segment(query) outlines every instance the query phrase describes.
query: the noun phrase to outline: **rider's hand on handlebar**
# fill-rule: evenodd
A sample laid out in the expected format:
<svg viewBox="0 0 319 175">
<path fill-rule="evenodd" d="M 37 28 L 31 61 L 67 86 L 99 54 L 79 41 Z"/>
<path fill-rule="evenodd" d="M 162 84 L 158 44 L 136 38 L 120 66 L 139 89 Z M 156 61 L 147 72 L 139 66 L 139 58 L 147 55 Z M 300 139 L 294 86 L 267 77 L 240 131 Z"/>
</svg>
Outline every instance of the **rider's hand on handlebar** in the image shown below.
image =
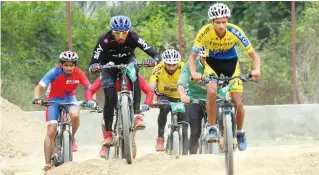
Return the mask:
<svg viewBox="0 0 319 175">
<path fill-rule="evenodd" d="M 256 69 L 254 71 L 253 69 L 251 73 L 253 78 L 256 79 L 260 78 L 261 75 L 260 70 Z"/>
<path fill-rule="evenodd" d="M 97 103 L 93 100 L 89 100 L 87 103 L 87 107 L 92 108 L 93 109 L 97 107 Z"/>
<path fill-rule="evenodd" d="M 185 95 L 180 97 L 181 101 L 181 102 L 185 103 L 189 103 L 190 101 L 190 100 L 189 96 Z"/>
<path fill-rule="evenodd" d="M 99 63 L 95 63 L 89 66 L 89 72 L 91 73 L 99 71 L 101 68 L 100 64 Z"/>
<path fill-rule="evenodd" d="M 145 104 L 142 104 L 140 107 L 141 112 L 142 111 L 146 111 L 149 110 L 149 106 Z"/>
<path fill-rule="evenodd" d="M 43 104 L 44 101 L 42 99 L 38 98 L 37 98 L 33 100 L 33 104 L 39 104 L 39 105 Z"/>
<path fill-rule="evenodd" d="M 191 73 L 191 78 L 196 81 L 199 82 L 201 81 L 202 77 L 202 75 L 200 73 L 196 72 L 192 74 Z"/>
<path fill-rule="evenodd" d="M 149 66 L 155 66 L 157 63 L 158 62 L 154 59 L 148 59 L 144 62 Z"/>
</svg>

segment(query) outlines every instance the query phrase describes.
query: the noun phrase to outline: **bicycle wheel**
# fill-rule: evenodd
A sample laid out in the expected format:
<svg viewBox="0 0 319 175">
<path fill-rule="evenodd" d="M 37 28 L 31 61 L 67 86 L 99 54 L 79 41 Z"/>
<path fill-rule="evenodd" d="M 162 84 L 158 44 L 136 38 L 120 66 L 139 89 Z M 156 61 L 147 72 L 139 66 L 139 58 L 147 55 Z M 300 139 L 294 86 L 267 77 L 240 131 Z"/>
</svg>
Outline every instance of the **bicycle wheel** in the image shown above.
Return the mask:
<svg viewBox="0 0 319 175">
<path fill-rule="evenodd" d="M 208 154 L 208 143 L 205 139 L 201 139 L 200 142 L 199 148 L 200 150 L 199 154 Z"/>
<path fill-rule="evenodd" d="M 71 137 L 68 131 L 66 130 L 64 131 L 63 131 L 62 135 L 62 139 L 63 155 L 63 162 L 65 163 L 71 161 L 72 161 L 72 151 L 71 144 L 72 146 L 71 142 L 72 143 Z"/>
<path fill-rule="evenodd" d="M 106 156 L 105 155 L 105 160 L 114 159 L 115 157 L 115 150 L 114 146 L 110 147 L 107 147 Z"/>
<path fill-rule="evenodd" d="M 167 137 L 167 141 L 165 150 L 166 154 L 171 155 L 172 155 L 172 136 L 170 132 L 169 132 Z"/>
<path fill-rule="evenodd" d="M 124 95 L 121 98 L 121 118 L 123 126 L 123 131 L 124 145 L 124 155 L 128 164 L 131 164 L 132 162 L 133 157 L 132 156 L 132 132 L 130 131 L 131 129 L 131 121 L 130 116 L 128 96 Z"/>
<path fill-rule="evenodd" d="M 234 171 L 233 162 L 233 137 L 232 122 L 232 118 L 230 113 L 226 113 L 223 119 L 224 126 L 224 130 L 225 144 L 225 160 L 226 174 L 229 175 L 233 175 Z"/>
<path fill-rule="evenodd" d="M 179 133 L 176 131 L 174 131 L 172 135 L 172 155 L 179 155 L 180 144 Z"/>
<path fill-rule="evenodd" d="M 61 165 L 62 161 L 60 157 L 59 156 L 59 148 L 60 148 L 62 143 L 61 142 L 61 138 L 59 134 L 58 136 L 58 132 L 56 132 L 55 141 L 55 146 L 52 157 L 51 158 L 53 166 L 57 167 L 57 166 Z"/>
</svg>

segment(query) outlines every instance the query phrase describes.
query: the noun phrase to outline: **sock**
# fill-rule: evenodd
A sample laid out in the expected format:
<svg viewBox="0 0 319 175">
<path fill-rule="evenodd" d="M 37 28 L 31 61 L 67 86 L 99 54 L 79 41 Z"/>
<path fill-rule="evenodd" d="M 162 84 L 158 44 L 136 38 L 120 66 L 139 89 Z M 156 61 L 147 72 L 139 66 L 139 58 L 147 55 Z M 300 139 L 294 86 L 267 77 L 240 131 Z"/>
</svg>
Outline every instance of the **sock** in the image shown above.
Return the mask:
<svg viewBox="0 0 319 175">
<path fill-rule="evenodd" d="M 242 130 L 237 130 L 237 133 L 242 132 L 244 132 L 243 128 Z"/>
</svg>

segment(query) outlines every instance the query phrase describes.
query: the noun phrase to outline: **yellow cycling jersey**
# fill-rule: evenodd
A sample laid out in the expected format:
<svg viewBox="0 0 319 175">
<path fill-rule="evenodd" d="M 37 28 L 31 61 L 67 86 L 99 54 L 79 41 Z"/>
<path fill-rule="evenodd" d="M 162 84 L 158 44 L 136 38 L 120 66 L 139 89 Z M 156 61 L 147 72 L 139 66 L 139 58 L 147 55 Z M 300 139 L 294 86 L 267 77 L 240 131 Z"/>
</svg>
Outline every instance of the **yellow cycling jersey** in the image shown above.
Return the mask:
<svg viewBox="0 0 319 175">
<path fill-rule="evenodd" d="M 178 67 L 174 74 L 172 75 L 168 74 L 166 70 L 165 71 L 165 66 L 164 62 L 161 61 L 153 70 L 152 74 L 150 78 L 150 83 L 157 83 L 157 86 L 156 91 L 161 94 L 173 98 L 179 98 L 179 95 L 177 91 L 177 84 L 182 67 L 183 69 L 184 63 L 185 62 L 180 62 L 178 63 Z"/>
<path fill-rule="evenodd" d="M 217 59 L 230 59 L 237 58 L 238 56 L 237 49 L 238 45 L 240 45 L 245 48 L 247 54 L 253 50 L 253 47 L 245 34 L 241 28 L 233 24 L 229 23 L 228 24 L 226 28 L 226 33 L 224 37 L 223 38 L 219 38 L 216 33 L 214 27 L 214 25 L 210 23 L 202 27 L 199 31 L 195 39 L 195 40 L 194 44 L 192 48 L 193 52 L 198 53 L 200 48 L 203 46 L 207 47 L 206 48 L 206 56 L 211 57 Z"/>
</svg>

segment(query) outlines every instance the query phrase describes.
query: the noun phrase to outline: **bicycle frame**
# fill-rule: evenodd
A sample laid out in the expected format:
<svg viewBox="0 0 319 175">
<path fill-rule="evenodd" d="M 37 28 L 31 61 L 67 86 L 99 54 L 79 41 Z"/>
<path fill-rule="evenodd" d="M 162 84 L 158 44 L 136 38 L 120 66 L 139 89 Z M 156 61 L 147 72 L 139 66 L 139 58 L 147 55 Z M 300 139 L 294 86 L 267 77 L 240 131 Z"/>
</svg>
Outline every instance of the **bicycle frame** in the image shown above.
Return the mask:
<svg viewBox="0 0 319 175">
<path fill-rule="evenodd" d="M 128 91 L 128 85 L 125 72 L 125 67 L 121 69 L 120 68 L 121 72 L 120 80 L 121 88 L 120 92 L 117 92 L 117 97 L 118 99 L 116 112 L 115 112 L 117 115 L 116 114 L 116 119 L 113 132 L 114 131 L 116 131 L 117 123 L 118 119 L 118 112 L 121 107 L 121 102 L 122 98 L 120 98 L 124 95 L 128 96 L 129 100 L 129 104 L 131 112 L 130 114 L 131 126 L 130 130 L 132 130 L 133 126 L 133 121 L 132 123 L 134 116 L 133 99 L 133 95 L 134 87 L 132 82 L 131 88 L 132 86 L 132 91 Z"/>
<path fill-rule="evenodd" d="M 67 106 L 63 105 L 60 105 L 60 111 L 61 109 L 60 115 L 58 118 L 58 124 L 55 137 L 56 150 L 54 154 L 55 158 L 57 159 L 56 161 L 60 164 L 64 162 L 63 158 L 62 157 L 62 134 L 65 130 L 66 131 L 69 133 L 69 139 L 71 142 L 72 144 L 72 125 L 71 118 L 67 109 Z M 70 144 L 71 156 L 71 160 L 73 160 L 72 148 Z"/>
</svg>

